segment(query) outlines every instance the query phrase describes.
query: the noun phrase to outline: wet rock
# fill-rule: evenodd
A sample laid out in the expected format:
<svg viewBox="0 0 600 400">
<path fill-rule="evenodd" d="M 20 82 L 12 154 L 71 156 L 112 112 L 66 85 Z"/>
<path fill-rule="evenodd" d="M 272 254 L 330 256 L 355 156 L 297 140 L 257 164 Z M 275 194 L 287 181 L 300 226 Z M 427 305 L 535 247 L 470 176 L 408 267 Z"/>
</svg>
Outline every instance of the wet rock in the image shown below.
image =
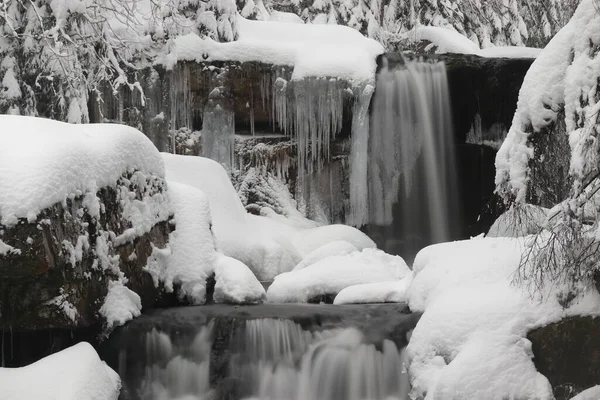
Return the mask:
<svg viewBox="0 0 600 400">
<path fill-rule="evenodd" d="M 600 346 L 598 339 L 600 332 L 600 319 L 592 317 L 570 317 L 530 332 L 527 337 L 531 341 L 534 355 L 534 362 L 538 371 L 548 378 L 550 382 L 557 400 L 566 400 L 586 389 L 600 384 Z"/>
</svg>

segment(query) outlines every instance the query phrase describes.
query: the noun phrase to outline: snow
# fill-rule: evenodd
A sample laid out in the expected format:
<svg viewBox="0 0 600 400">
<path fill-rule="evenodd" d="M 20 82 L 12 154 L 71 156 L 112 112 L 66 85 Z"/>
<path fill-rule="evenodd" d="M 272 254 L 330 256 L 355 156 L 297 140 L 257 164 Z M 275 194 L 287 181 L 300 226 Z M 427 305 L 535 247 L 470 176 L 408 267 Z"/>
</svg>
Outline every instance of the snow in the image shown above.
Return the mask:
<svg viewBox="0 0 600 400">
<path fill-rule="evenodd" d="M 211 217 L 209 204 L 206 195 L 198 189 L 188 185 L 169 181 L 168 188 L 172 208 L 173 206 L 175 229 L 169 236 L 169 244 L 170 252 L 155 249 L 153 254 L 157 261 L 148 265 L 147 269 L 152 275 L 156 285 L 162 282 L 167 292 L 172 292 L 176 286 L 179 299 L 195 305 L 204 303 L 206 299 L 206 279 L 213 273 L 217 255 L 211 230 Z"/>
<path fill-rule="evenodd" d="M 511 398 L 552 399 L 552 390 L 546 378 L 537 371 L 532 361 L 531 343 L 525 338 L 528 331 L 571 315 L 598 315 L 600 296 L 592 291 L 585 294 L 577 304 L 566 310 L 559 305 L 555 294 L 560 288 L 554 287 L 545 301 L 530 298 L 521 288 L 511 285 L 512 277 L 521 259 L 521 254 L 532 238 L 477 238 L 469 240 L 435 245 L 423 249 L 417 256 L 414 263 L 414 278 L 408 293 L 408 300 L 411 310 L 424 312 L 412 335 L 407 350 L 410 363 L 409 373 L 412 379 L 412 396 L 439 399 L 488 398 L 492 399 Z"/>
<path fill-rule="evenodd" d="M 66 201 L 69 197 L 90 192 L 94 193 L 100 188 L 114 185 L 122 174 L 135 170 L 164 177 L 164 167 L 159 153 L 149 139 L 134 128 L 113 124 L 73 125 L 45 119 L 29 117 L 2 115 L 0 119 L 0 183 L 0 223 L 9 226 L 16 224 L 19 218 L 26 218 L 31 222 L 35 220 L 40 211 L 54 204 Z"/>
<path fill-rule="evenodd" d="M 274 10 L 272 11 L 271 11 L 269 20 L 271 21 L 291 23 L 304 24 L 304 21 L 297 15 L 293 13 L 277 11 L 278 10 Z"/>
<path fill-rule="evenodd" d="M 324 244 L 303 257 L 302 261 L 295 266 L 294 271 L 305 268 L 328 257 L 335 256 L 343 256 L 354 252 L 358 250 L 352 243 L 342 240 L 337 240 Z"/>
<path fill-rule="evenodd" d="M 13 247 L 5 243 L 1 240 L 0 241 L 0 256 L 14 254 L 20 254 L 21 250 Z"/>
<path fill-rule="evenodd" d="M 489 230 L 487 237 L 520 237 L 538 233 L 545 226 L 547 217 L 549 210 L 529 204 L 524 204 L 519 206 L 514 206 L 498 217 Z"/>
<path fill-rule="evenodd" d="M 109 330 L 116 326 L 120 326 L 140 315 L 142 307 L 141 300 L 138 294 L 134 292 L 125 286 L 122 281 L 110 281 L 108 287 L 108 291 L 103 304 L 99 311 L 106 321 Z"/>
<path fill-rule="evenodd" d="M 570 400 L 598 400 L 600 397 L 600 386 L 595 386 L 593 387 L 585 390 L 574 397 Z"/>
<path fill-rule="evenodd" d="M 342 289 L 334 299 L 334 304 L 338 305 L 345 304 L 387 303 L 392 302 L 398 303 L 405 302 L 408 289 L 412 280 L 412 275 L 410 272 L 407 276 L 400 280 L 394 281 L 383 282 L 362 284 L 350 286 Z"/>
<path fill-rule="evenodd" d="M 509 132 L 496 157 L 496 179 L 497 191 L 504 197 L 515 197 L 518 202 L 525 202 L 529 177 L 529 161 L 534 158 L 534 152 L 529 143 L 529 136 L 533 131 L 537 132 L 555 122 L 560 111 L 565 107 L 566 113 L 567 131 L 573 131 L 577 122 L 574 111 L 581 107 L 579 99 L 583 85 L 582 79 L 596 79 L 600 72 L 590 64 L 589 54 L 585 49 L 589 46 L 597 32 L 600 20 L 592 0 L 582 1 L 570 22 L 558 32 L 531 66 L 526 75 L 520 91 L 517 107 Z M 571 148 L 574 149 L 585 140 L 576 133 L 571 135 Z M 576 166 L 583 158 L 573 156 L 571 168 L 577 170 Z M 582 69 L 575 60 L 581 60 L 592 68 Z"/>
<path fill-rule="evenodd" d="M 269 21 L 251 21 L 238 16 L 237 24 L 240 37 L 235 42 L 220 43 L 207 38 L 201 38 L 193 33 L 175 38 L 170 54 L 158 61 L 170 69 L 179 61 L 194 61 L 199 62 L 230 61 L 247 62 L 256 61 L 274 65 L 289 66 L 294 68 L 292 79 L 297 80 L 307 77 L 335 77 L 358 83 L 373 79 L 376 67 L 376 57 L 383 52 L 383 47 L 374 40 L 366 38 L 359 32 L 351 28 L 337 25 L 319 25 Z"/>
<path fill-rule="evenodd" d="M 233 258 L 221 255 L 217 260 L 215 271 L 215 277 L 216 281 L 214 295 L 214 299 L 215 303 L 250 304 L 261 304 L 266 298 L 266 294 L 264 288 L 247 266 L 241 262 Z"/>
<path fill-rule="evenodd" d="M 491 58 L 536 58 L 541 53 L 542 49 L 519 46 L 493 46 L 480 49 L 478 45 L 465 36 L 458 32 L 452 28 L 433 26 L 419 26 L 414 29 L 405 33 L 404 37 L 411 41 L 416 42 L 425 40 L 431 42 L 432 45 L 437 47 L 436 52 L 440 54 L 447 53 L 470 54 Z"/>
<path fill-rule="evenodd" d="M 278 275 L 267 291 L 267 300 L 272 303 L 300 303 L 315 299 L 319 296 L 337 294 L 343 289 L 347 287 L 360 284 L 392 281 L 402 279 L 411 272 L 402 258 L 398 256 L 393 256 L 376 249 L 367 248 L 344 256 L 334 256 L 326 258 L 305 268 Z"/>
<path fill-rule="evenodd" d="M 102 361 L 90 344 L 83 342 L 54 354 L 28 366 L 20 368 L 0 368 L 0 399 L 7 400 L 34 399 L 41 400 L 117 400 L 121 385 L 119 376 Z"/>
<path fill-rule="evenodd" d="M 290 227 L 269 218 L 247 214 L 223 167 L 216 162 L 205 158 L 192 156 L 182 156 L 162 153 L 167 170 L 168 181 L 187 184 L 203 191 L 208 199 L 213 224 L 212 228 L 217 250 L 246 264 L 260 280 L 270 280 L 279 273 L 291 270 L 300 260 L 300 256 L 288 238 L 292 233 L 282 234 L 281 230 L 288 229 L 296 233 L 296 228 Z"/>
<path fill-rule="evenodd" d="M 370 248 L 376 248 L 376 245 L 368 236 L 357 229 L 349 226 L 338 224 L 333 224 L 302 231 L 293 239 L 293 243 L 303 257 L 307 256 L 314 251 L 326 244 L 337 241 L 345 241 L 349 243 L 359 250 Z"/>
</svg>

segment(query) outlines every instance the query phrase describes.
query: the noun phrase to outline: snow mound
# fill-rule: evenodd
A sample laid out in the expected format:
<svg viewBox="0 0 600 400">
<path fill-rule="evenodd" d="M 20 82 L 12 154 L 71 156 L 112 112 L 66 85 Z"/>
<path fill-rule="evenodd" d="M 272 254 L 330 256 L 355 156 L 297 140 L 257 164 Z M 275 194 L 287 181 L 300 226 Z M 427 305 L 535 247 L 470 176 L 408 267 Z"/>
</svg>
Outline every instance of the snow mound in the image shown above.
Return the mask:
<svg viewBox="0 0 600 400">
<path fill-rule="evenodd" d="M 570 400 L 596 400 L 600 399 L 600 386 L 595 386 L 593 387 L 585 390 L 574 397 Z"/>
<path fill-rule="evenodd" d="M 170 254 L 164 259 L 163 267 L 156 270 L 149 270 L 153 276 L 156 284 L 160 281 L 164 284 L 166 290 L 172 293 L 175 284 L 178 288 L 178 297 L 196 305 L 205 303 L 206 297 L 206 280 L 213 272 L 217 255 L 211 231 L 211 217 L 208 199 L 202 191 L 191 186 L 173 182 L 168 183 L 171 204 L 174 211 L 174 221 L 176 228 L 169 236 Z"/>
<path fill-rule="evenodd" d="M 345 304 L 389 303 L 388 302 L 400 303 L 406 301 L 407 292 L 413 276 L 409 273 L 405 278 L 395 281 L 372 283 L 349 286 L 340 291 L 334 300 L 334 304 L 338 305 Z"/>
<path fill-rule="evenodd" d="M 336 295 L 343 289 L 347 287 L 360 284 L 392 281 L 404 278 L 410 271 L 403 259 L 398 256 L 393 256 L 376 249 L 367 248 L 362 251 L 358 251 L 344 256 L 334 256 L 326 258 L 305 268 L 278 275 L 267 291 L 267 300 L 272 303 L 299 303 L 312 301 L 324 295 Z"/>
<path fill-rule="evenodd" d="M 201 38 L 193 33 L 176 38 L 169 54 L 160 62 L 170 69 L 179 61 L 207 62 L 218 61 L 256 62 L 293 67 L 292 79 L 297 80 L 307 77 L 332 77 L 341 78 L 358 84 L 373 79 L 376 68 L 376 57 L 383 52 L 383 47 L 375 41 L 364 37 L 360 32 L 348 27 L 337 25 L 321 25 L 271 21 L 250 21 L 239 16 L 237 22 L 239 37 L 235 42 L 220 43 L 208 38 Z"/>
<path fill-rule="evenodd" d="M 83 342 L 64 350 L 51 355 L 31 365 L 20 368 L 0 368 L 0 397 L 4 400 L 19 400 L 23 399 L 50 400 L 118 400 L 121 384 L 119 376 L 102 361 L 90 344 Z"/>
<path fill-rule="evenodd" d="M 517 207 L 512 207 L 497 218 L 488 232 L 487 237 L 521 237 L 533 234 L 539 233 L 546 223 L 548 213 L 547 209 L 528 204 L 524 204 Z"/>
<path fill-rule="evenodd" d="M 216 244 L 217 250 L 240 261 L 249 267 L 259 280 L 270 280 L 281 272 L 290 271 L 300 260 L 300 256 L 292 244 L 278 231 L 273 229 L 282 227 L 268 218 L 247 214 L 223 167 L 215 161 L 202 157 L 174 155 L 163 152 L 162 156 L 166 166 L 168 181 L 187 184 L 203 191 L 208 199 L 213 224 L 212 229 Z"/>
<path fill-rule="evenodd" d="M 468 54 L 491 58 L 535 58 L 541 54 L 542 49 L 518 46 L 506 46 L 488 47 L 481 50 L 478 45 L 462 34 L 451 28 L 432 26 L 419 26 L 412 30 L 405 33 L 403 36 L 413 42 L 423 41 L 423 40 L 431 42 L 431 46 L 437 47 L 436 53 L 441 54 L 447 53 Z"/>
<path fill-rule="evenodd" d="M 330 256 L 343 256 L 354 252 L 358 250 L 353 244 L 343 240 L 336 240 L 328 243 L 318 248 L 306 255 L 298 265 L 294 269 L 294 271 L 302 269 L 307 267 Z"/>
<path fill-rule="evenodd" d="M 108 292 L 103 304 L 99 311 L 106 321 L 109 330 L 117 326 L 120 326 L 140 315 L 142 307 L 140 296 L 128 288 L 120 281 L 110 281 L 108 287 Z"/>
<path fill-rule="evenodd" d="M 335 241 L 344 241 L 349 243 L 359 250 L 370 248 L 376 248 L 376 244 L 365 234 L 353 227 L 345 225 L 336 224 L 318 227 L 311 229 L 302 231 L 293 239 L 293 243 L 303 257 L 307 256 L 322 246 Z"/>
<path fill-rule="evenodd" d="M 531 237 L 523 238 L 481 238 L 429 246 L 417 255 L 414 265 L 414 279 L 409 289 L 408 300 L 411 310 L 424 312 L 413 333 L 407 349 L 410 365 L 409 371 L 413 388 L 411 395 L 416 398 L 425 397 L 433 399 L 495 399 L 508 398 L 553 399 L 552 390 L 546 378 L 537 371 L 532 361 L 531 343 L 526 339 L 527 332 L 570 315 L 598 315 L 600 296 L 590 291 L 574 306 L 565 310 L 559 305 L 555 295 L 543 302 L 531 299 L 527 293 L 511 284 L 512 275 L 518 266 L 522 253 Z"/>
<path fill-rule="evenodd" d="M 261 304 L 266 298 L 266 294 L 263 287 L 248 267 L 241 262 L 233 258 L 225 256 L 220 256 L 217 261 L 215 271 L 215 277 L 216 281 L 214 295 L 214 303 L 247 304 Z"/>
<path fill-rule="evenodd" d="M 29 222 L 33 222 L 41 210 L 57 203 L 63 202 L 70 197 L 96 191 L 103 187 L 115 185 L 117 180 L 126 172 L 139 171 L 164 177 L 164 166 L 159 153 L 149 139 L 136 129 L 126 126 L 114 124 L 98 124 L 74 125 L 40 118 L 6 115 L 0 115 L 0 204 L 0 223 L 9 226 L 16 224 L 19 218 L 27 218 Z"/>
</svg>

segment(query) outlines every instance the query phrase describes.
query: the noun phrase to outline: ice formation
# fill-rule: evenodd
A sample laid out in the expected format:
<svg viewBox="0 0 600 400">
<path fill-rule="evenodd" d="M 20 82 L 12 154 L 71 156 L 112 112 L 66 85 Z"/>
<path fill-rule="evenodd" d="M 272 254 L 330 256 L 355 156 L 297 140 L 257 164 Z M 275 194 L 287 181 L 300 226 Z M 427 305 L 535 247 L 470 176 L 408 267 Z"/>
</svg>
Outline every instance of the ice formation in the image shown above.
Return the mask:
<svg viewBox="0 0 600 400">
<path fill-rule="evenodd" d="M 369 141 L 369 222 L 379 225 L 389 225 L 393 222 L 392 205 L 397 202 L 401 188 L 406 198 L 416 199 L 410 205 L 408 201 L 401 202 L 406 206 L 402 218 L 405 224 L 423 224 L 422 217 L 427 219 L 434 243 L 450 239 L 450 218 L 456 206 L 455 193 L 456 179 L 452 127 L 448 86 L 445 66 L 443 62 L 433 63 L 407 61 L 404 65 L 391 69 L 384 67 L 377 75 L 377 87 L 373 101 L 373 111 Z M 415 210 L 426 205 L 419 216 Z M 411 222 L 415 217 L 420 220 Z"/>
<path fill-rule="evenodd" d="M 225 104 L 224 87 L 217 87 L 212 90 L 204 110 L 202 134 L 203 142 L 203 156 L 209 158 L 218 162 L 230 172 L 234 164 L 234 145 L 235 137 L 234 114 Z"/>
</svg>

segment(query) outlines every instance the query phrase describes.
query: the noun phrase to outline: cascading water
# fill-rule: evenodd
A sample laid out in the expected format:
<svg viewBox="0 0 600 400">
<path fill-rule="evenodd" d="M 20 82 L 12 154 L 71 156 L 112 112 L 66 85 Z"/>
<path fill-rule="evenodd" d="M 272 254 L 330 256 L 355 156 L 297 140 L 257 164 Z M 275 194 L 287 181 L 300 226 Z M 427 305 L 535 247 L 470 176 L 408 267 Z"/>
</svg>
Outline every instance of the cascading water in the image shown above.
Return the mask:
<svg viewBox="0 0 600 400">
<path fill-rule="evenodd" d="M 242 319 L 222 318 L 211 318 L 193 333 L 179 328 L 163 331 L 154 327 L 144 333 L 132 332 L 119 347 L 119 370 L 124 386 L 121 396 L 124 400 L 140 399 L 161 400 L 185 399 L 190 400 L 221 399 L 300 400 L 407 400 L 410 387 L 403 349 L 399 350 L 395 342 L 372 332 L 366 333 L 357 328 L 320 321 L 300 324 L 289 319 L 269 318 Z M 405 329 L 411 329 L 415 322 L 410 317 L 398 316 L 405 326 L 391 325 L 398 334 L 394 337 L 404 346 Z"/>
<path fill-rule="evenodd" d="M 368 173 L 369 189 L 369 220 L 372 225 L 388 226 L 399 222 L 403 237 L 408 238 L 412 236 L 417 248 L 428 244 L 451 240 L 457 214 L 457 187 L 455 155 L 449 93 L 445 64 L 441 62 L 433 63 L 409 61 L 395 68 L 383 67 L 377 76 L 377 84 L 373 99 L 369 143 Z"/>
</svg>

